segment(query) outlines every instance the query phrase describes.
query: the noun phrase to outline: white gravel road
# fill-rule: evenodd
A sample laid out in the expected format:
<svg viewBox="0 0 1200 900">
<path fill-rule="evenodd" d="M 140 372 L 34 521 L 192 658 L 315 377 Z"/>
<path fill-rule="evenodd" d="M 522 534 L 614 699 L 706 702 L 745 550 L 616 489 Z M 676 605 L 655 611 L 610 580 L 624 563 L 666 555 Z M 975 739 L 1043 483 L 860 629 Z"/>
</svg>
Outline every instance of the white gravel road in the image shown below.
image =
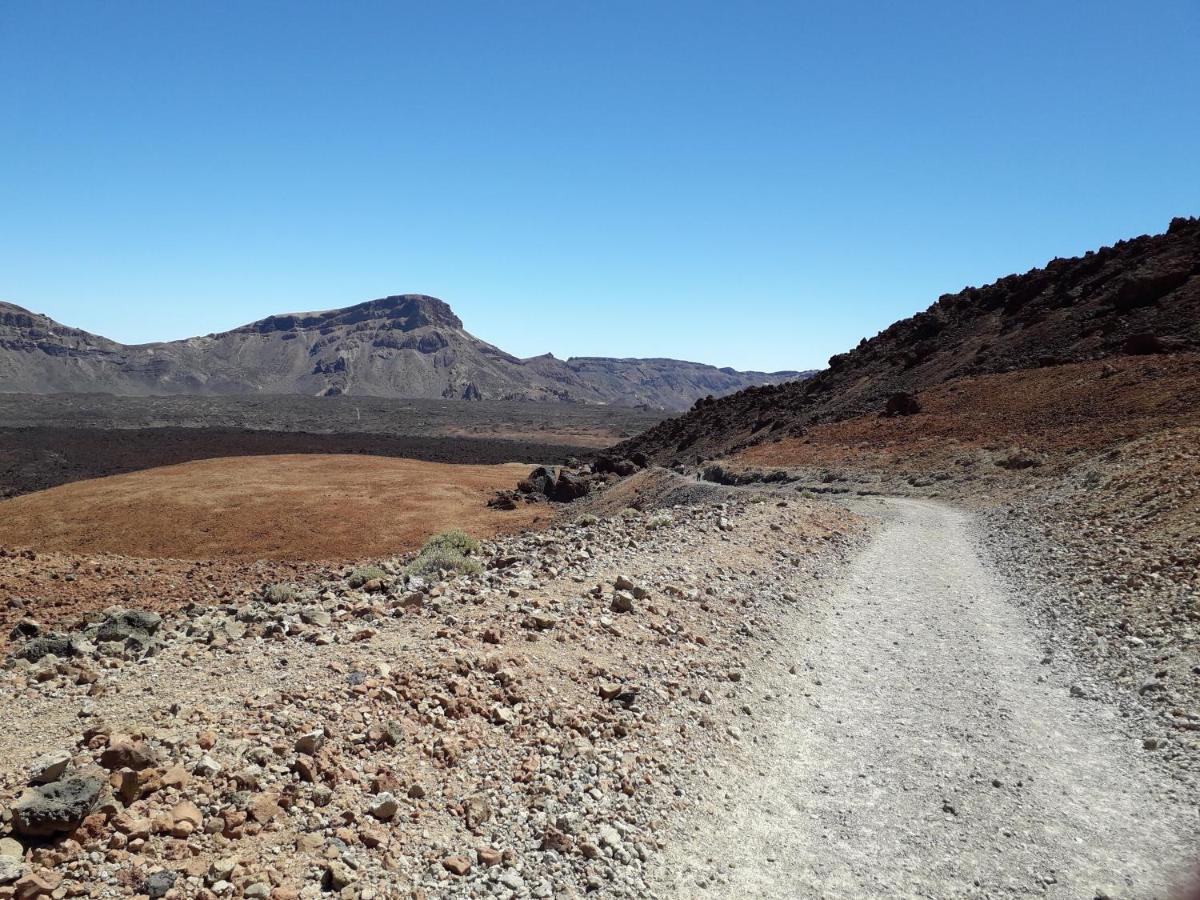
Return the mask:
<svg viewBox="0 0 1200 900">
<path fill-rule="evenodd" d="M 1197 807 L 1174 781 L 1151 765 L 1140 743 L 1107 706 L 1070 695 L 1068 678 L 1044 664 L 1036 636 L 1006 593 L 1006 586 L 975 553 L 968 514 L 926 501 L 892 500 L 872 507 L 886 520 L 831 600 L 797 611 L 789 654 L 768 662 L 759 675 L 764 701 L 760 724 L 725 764 L 708 771 L 707 785 L 690 813 L 692 834 L 662 860 L 664 895 L 791 898 L 960 897 L 1144 898 L 1169 897 L 1196 859 Z"/>
</svg>

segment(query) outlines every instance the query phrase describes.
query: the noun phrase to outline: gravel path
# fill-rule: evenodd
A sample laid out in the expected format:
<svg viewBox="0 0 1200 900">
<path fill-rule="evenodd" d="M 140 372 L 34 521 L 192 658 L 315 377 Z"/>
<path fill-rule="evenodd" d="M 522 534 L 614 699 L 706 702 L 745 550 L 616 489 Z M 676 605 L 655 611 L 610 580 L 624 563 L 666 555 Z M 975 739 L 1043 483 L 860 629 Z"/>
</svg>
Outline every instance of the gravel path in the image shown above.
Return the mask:
<svg viewBox="0 0 1200 900">
<path fill-rule="evenodd" d="M 1148 764 L 1139 742 L 1129 737 L 1109 707 L 1069 695 L 1069 683 L 1044 665 L 1035 634 L 972 547 L 969 515 L 927 501 L 895 500 L 873 505 L 886 521 L 828 605 L 818 603 L 795 619 L 795 656 L 769 662 L 760 676 L 765 695 L 776 698 L 768 723 L 723 770 L 708 771 L 708 786 L 726 788 L 720 799 L 699 799 L 692 813 L 693 836 L 661 862 L 672 892 L 681 896 L 862 898 L 867 897 L 1165 898 L 1195 858 L 1196 805 L 1181 798 L 1182 788 Z"/>
</svg>

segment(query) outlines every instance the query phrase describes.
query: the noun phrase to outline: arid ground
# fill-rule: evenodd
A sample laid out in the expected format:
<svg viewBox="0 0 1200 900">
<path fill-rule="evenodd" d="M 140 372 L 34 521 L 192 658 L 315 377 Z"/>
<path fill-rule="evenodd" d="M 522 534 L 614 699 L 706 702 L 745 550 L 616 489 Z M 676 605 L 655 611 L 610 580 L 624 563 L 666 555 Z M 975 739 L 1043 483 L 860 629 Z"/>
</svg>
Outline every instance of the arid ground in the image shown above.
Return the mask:
<svg viewBox="0 0 1200 900">
<path fill-rule="evenodd" d="M 528 464 L 458 465 L 369 456 L 312 454 L 214 459 L 77 482 L 5 501 L 0 526 L 0 544 L 88 555 L 102 553 L 148 558 L 240 560 L 272 559 L 305 561 L 351 559 L 393 555 L 417 549 L 430 534 L 455 527 L 481 538 L 530 526 L 550 516 L 546 507 L 528 506 L 506 514 L 485 506 L 496 490 L 509 487 L 529 470 Z"/>
</svg>

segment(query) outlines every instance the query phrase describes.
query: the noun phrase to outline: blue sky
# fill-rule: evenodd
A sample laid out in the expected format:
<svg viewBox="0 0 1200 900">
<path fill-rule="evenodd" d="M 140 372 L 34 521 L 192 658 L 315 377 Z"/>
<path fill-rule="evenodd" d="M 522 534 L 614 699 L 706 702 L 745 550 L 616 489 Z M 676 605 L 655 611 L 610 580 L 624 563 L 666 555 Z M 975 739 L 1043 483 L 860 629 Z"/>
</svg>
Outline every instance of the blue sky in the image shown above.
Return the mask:
<svg viewBox="0 0 1200 900">
<path fill-rule="evenodd" d="M 1164 230 L 1171 216 L 1200 213 L 1200 2 L 707 3 L 581 2 L 87 2 L 12 0 L 0 6 L 0 297 L 122 341 L 168 339 L 221 330 L 276 312 L 337 307 L 392 293 L 425 292 L 447 299 L 475 334 L 517 354 L 672 356 L 746 368 L 810 368 L 946 293 L 1126 237 Z"/>
</svg>

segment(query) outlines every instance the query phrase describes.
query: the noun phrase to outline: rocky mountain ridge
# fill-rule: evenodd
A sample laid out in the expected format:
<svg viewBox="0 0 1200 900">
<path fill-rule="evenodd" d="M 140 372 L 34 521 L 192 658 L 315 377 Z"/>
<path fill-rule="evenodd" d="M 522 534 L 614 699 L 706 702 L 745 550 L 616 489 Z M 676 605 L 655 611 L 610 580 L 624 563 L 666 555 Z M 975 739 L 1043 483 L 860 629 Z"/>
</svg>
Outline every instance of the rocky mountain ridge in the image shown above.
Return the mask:
<svg viewBox="0 0 1200 900">
<path fill-rule="evenodd" d="M 549 354 L 523 360 L 471 335 L 446 302 L 424 295 L 397 295 L 329 311 L 273 315 L 232 330 L 173 342 L 127 345 L 68 326 L 15 305 L 0 302 L 0 391 L 31 393 L 86 392 L 137 396 L 172 394 L 219 395 L 264 394 L 342 395 L 479 400 L 546 400 L 684 409 L 700 397 L 722 395 L 754 384 L 775 383 L 803 376 L 803 372 L 739 372 L 696 363 L 661 359 L 576 358 L 562 361 Z"/>
<path fill-rule="evenodd" d="M 996 374 L 1127 355 L 1160 354 L 1200 350 L 1200 218 L 1174 218 L 1165 234 L 1137 237 L 1070 259 L 1054 259 L 1043 267 L 941 297 L 925 311 L 895 323 L 850 351 L 831 357 L 828 368 L 803 382 L 750 388 L 717 400 L 701 399 L 688 414 L 664 422 L 613 449 L 615 456 L 643 455 L 652 461 L 693 463 L 775 439 L 802 435 L 813 423 L 843 420 L 864 415 L 906 415 L 920 410 L 920 392 L 965 377 Z"/>
</svg>

